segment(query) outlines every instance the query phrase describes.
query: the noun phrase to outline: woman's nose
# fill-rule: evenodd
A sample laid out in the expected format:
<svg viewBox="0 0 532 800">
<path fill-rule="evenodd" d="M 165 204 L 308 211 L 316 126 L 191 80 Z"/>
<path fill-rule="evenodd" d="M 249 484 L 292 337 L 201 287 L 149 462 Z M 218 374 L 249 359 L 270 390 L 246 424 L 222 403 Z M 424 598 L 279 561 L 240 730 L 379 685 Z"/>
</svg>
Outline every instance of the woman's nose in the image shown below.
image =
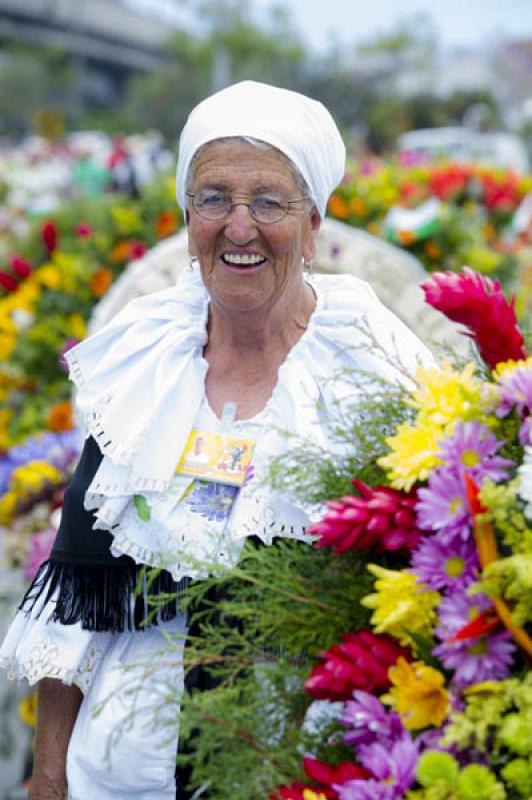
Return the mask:
<svg viewBox="0 0 532 800">
<path fill-rule="evenodd" d="M 233 243 L 244 244 L 254 238 L 256 232 L 257 224 L 251 215 L 248 204 L 242 202 L 238 202 L 233 205 L 229 214 L 226 219 L 225 229 L 228 237 Z"/>
</svg>

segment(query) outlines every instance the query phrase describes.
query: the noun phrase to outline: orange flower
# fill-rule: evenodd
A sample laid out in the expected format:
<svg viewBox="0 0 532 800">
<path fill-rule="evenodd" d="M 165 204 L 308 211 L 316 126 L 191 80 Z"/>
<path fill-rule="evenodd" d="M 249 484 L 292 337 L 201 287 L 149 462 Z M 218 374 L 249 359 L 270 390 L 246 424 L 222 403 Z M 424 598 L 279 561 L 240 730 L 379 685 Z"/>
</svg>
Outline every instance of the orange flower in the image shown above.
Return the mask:
<svg viewBox="0 0 532 800">
<path fill-rule="evenodd" d="M 497 232 L 494 226 L 490 223 L 485 223 L 482 228 L 483 234 L 487 241 L 491 243 L 495 241 L 497 237 Z"/>
<path fill-rule="evenodd" d="M 416 235 L 412 232 L 408 230 L 400 230 L 396 233 L 400 244 L 404 246 L 408 246 L 412 244 L 416 241 Z"/>
<path fill-rule="evenodd" d="M 158 236 L 164 238 L 173 233 L 177 228 L 178 221 L 176 212 L 169 210 L 159 212 L 155 222 L 155 229 Z"/>
<path fill-rule="evenodd" d="M 433 239 L 429 239 L 425 244 L 425 252 L 427 256 L 431 259 L 435 261 L 440 259 L 442 255 L 442 252 L 439 246 Z"/>
<path fill-rule="evenodd" d="M 107 268 L 100 268 L 93 273 L 90 280 L 90 288 L 92 293 L 97 297 L 103 296 L 113 282 L 113 274 L 111 270 Z"/>
<path fill-rule="evenodd" d="M 57 432 L 69 430 L 73 429 L 72 408 L 70 401 L 65 401 L 54 404 L 51 408 L 48 417 L 48 427 L 50 431 Z"/>
<path fill-rule="evenodd" d="M 332 216 L 345 220 L 349 217 L 349 208 L 345 201 L 337 195 L 332 195 L 328 203 L 328 209 Z"/>
<path fill-rule="evenodd" d="M 367 209 L 367 203 L 363 198 L 359 197 L 355 197 L 350 200 L 349 206 L 352 212 L 357 216 L 362 216 L 366 213 Z"/>
<path fill-rule="evenodd" d="M 122 240 L 112 248 L 110 255 L 110 260 L 115 263 L 125 261 L 129 259 L 131 250 L 130 242 L 126 240 Z"/>
</svg>

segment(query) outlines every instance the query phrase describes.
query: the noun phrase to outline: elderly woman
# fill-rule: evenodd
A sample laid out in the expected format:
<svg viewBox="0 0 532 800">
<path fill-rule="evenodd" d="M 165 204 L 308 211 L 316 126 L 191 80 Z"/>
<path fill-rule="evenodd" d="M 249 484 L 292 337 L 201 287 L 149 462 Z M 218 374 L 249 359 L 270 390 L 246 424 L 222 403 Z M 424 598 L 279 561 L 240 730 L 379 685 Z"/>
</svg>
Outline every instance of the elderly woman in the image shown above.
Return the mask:
<svg viewBox="0 0 532 800">
<path fill-rule="evenodd" d="M 146 626 L 149 593 L 181 592 L 190 578 L 202 578 L 213 564 L 235 565 L 246 537 L 255 536 L 269 545 L 275 535 L 305 540 L 306 513 L 268 488 L 264 479 L 269 459 L 289 447 L 282 430 L 330 447 L 322 414 L 342 393 L 331 378 L 344 367 L 395 379 L 394 361 L 412 366 L 429 355 L 412 333 L 379 303 L 368 285 L 349 276 L 309 276 L 317 235 L 329 195 L 344 173 L 344 146 L 334 121 L 321 104 L 297 93 L 246 81 L 209 97 L 192 112 L 181 136 L 176 191 L 188 225 L 191 265 L 177 286 L 131 302 L 107 327 L 67 353 L 88 440 L 64 503 L 61 525 L 52 554 L 23 600 L 1 651 L 2 662 L 14 676 L 38 683 L 38 718 L 32 800 L 62 798 L 66 789 L 74 800 L 167 800 L 176 796 L 175 767 L 179 709 L 165 701 L 168 682 L 183 684 L 179 663 L 187 623 L 176 602 L 168 602 Z M 165 634 L 178 635 L 170 658 L 164 651 Z M 146 581 L 145 566 L 161 569 L 155 582 Z M 177 777 L 179 797 L 187 796 Z"/>
</svg>

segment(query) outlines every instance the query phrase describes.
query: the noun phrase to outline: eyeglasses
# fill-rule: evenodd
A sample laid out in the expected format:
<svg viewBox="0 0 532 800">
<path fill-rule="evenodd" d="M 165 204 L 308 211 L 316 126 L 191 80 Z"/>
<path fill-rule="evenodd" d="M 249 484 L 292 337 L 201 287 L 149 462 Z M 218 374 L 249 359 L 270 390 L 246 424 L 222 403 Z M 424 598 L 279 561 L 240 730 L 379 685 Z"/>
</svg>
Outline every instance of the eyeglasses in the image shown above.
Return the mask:
<svg viewBox="0 0 532 800">
<path fill-rule="evenodd" d="M 268 224 L 279 222 L 288 214 L 291 204 L 307 200 L 309 196 L 285 200 L 269 194 L 257 195 L 249 202 L 233 202 L 230 195 L 220 191 L 207 189 L 194 193 L 186 192 L 187 196 L 191 198 L 191 202 L 194 209 L 202 218 L 209 220 L 221 220 L 229 216 L 233 208 L 239 205 L 244 205 L 248 207 L 251 217 L 259 223 Z"/>
</svg>

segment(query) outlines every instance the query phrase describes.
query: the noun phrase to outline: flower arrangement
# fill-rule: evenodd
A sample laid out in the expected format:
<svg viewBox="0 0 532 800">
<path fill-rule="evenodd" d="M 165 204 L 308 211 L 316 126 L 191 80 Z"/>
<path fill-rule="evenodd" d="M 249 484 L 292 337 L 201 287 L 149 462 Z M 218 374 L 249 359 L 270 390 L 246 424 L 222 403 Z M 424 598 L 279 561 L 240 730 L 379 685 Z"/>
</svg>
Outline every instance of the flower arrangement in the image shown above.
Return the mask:
<svg viewBox="0 0 532 800">
<path fill-rule="evenodd" d="M 329 497 L 324 517 L 310 528 L 315 547 L 283 542 L 274 548 L 252 549 L 211 605 L 222 618 L 221 631 L 207 624 L 190 646 L 188 668 L 208 663 L 220 683 L 208 692 L 194 693 L 184 702 L 184 735 L 194 733 L 196 746 L 208 765 L 194 768 L 198 783 L 210 783 L 210 797 L 254 798 L 268 800 L 512 800 L 532 797 L 532 636 L 532 364 L 510 300 L 505 299 L 499 283 L 467 269 L 462 273 L 437 273 L 423 284 L 427 301 L 463 325 L 476 346 L 478 358 L 466 364 L 419 368 L 412 385 L 373 391 L 350 429 L 344 411 L 337 437 L 353 445 L 352 454 L 332 459 L 306 445 L 294 448 L 273 467 L 274 485 L 295 488 L 300 497 L 311 503 Z M 214 745 L 223 752 L 227 779 L 219 778 L 220 764 L 206 754 Z M 221 579 L 220 575 L 197 592 L 204 603 Z M 240 746 L 239 758 L 227 756 L 231 739 Z M 235 617 L 246 622 L 235 634 Z"/>
<path fill-rule="evenodd" d="M 118 195 L 110 195 L 97 200 L 81 199 L 57 210 L 52 217 L 34 220 L 31 234 L 20 240 L 13 238 L 3 245 L 9 251 L 4 264 L 0 264 L 0 356 L 3 364 L 0 370 L 0 452 L 36 433 L 65 426 L 68 416 L 65 404 L 69 400 L 70 388 L 61 360 L 62 353 L 86 335 L 87 325 L 94 307 L 131 260 L 138 258 L 161 239 L 174 233 L 181 226 L 181 218 L 176 208 L 172 180 L 160 179 L 156 184 L 143 187 L 140 197 L 133 199 Z"/>
<path fill-rule="evenodd" d="M 519 176 L 509 170 L 495 169 L 473 164 L 433 163 L 412 166 L 391 162 L 364 162 L 353 169 L 331 197 L 328 209 L 330 215 L 345 222 L 391 240 L 410 251 L 431 271 L 444 269 L 458 271 L 464 263 L 482 273 L 494 274 L 510 283 L 520 263 L 520 253 L 530 248 L 531 230 L 530 219 L 521 225 L 532 187 L 530 175 Z M 398 224 L 391 224 L 391 211 L 403 210 Z M 428 217 L 419 214 L 429 201 L 433 210 Z"/>
<path fill-rule="evenodd" d="M 378 563 L 367 565 L 375 579 L 374 590 L 361 601 L 371 612 L 371 630 L 347 634 L 345 644 L 326 650 L 304 685 L 313 698 L 343 702 L 337 719 L 345 742 L 354 747 L 354 762 L 370 774 L 309 787 L 307 794 L 349 800 L 412 798 L 478 798 L 531 797 L 532 685 L 527 667 L 532 656 L 532 640 L 525 626 L 532 621 L 532 519 L 530 515 L 532 462 L 532 358 L 528 358 L 513 306 L 502 294 L 499 284 L 466 269 L 462 274 L 438 273 L 423 285 L 428 302 L 468 328 L 484 363 L 461 369 L 421 369 L 408 401 L 416 415 L 385 440 L 390 451 L 378 459 L 389 485 L 372 488 L 354 479 L 358 494 L 329 502 L 327 515 L 310 530 L 318 537 L 317 545 L 340 555 L 350 548 L 373 549 L 376 554 L 398 549 L 409 554 L 403 569 L 389 569 Z M 389 638 L 370 649 L 395 648 L 384 674 L 359 652 L 355 659 L 371 677 L 367 686 L 339 664 L 337 652 L 360 635 Z M 294 800 L 306 794 L 285 786 L 277 797 Z M 514 696 L 517 675 L 525 679 Z M 409 647 L 411 652 L 398 654 L 398 647 Z"/>
</svg>

